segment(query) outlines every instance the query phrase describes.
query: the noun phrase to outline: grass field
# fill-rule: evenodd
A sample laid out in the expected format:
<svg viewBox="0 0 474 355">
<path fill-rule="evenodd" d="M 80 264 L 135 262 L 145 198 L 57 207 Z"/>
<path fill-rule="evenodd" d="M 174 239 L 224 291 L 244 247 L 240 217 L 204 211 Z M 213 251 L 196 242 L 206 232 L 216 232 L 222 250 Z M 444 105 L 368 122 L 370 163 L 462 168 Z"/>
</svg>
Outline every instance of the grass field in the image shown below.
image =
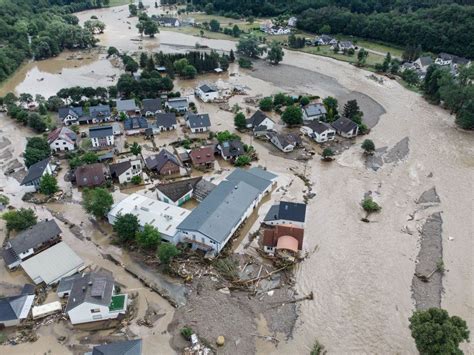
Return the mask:
<svg viewBox="0 0 474 355">
<path fill-rule="evenodd" d="M 110 0 L 109 8 L 110 7 L 119 6 L 123 5 L 130 4 L 130 0 Z"/>
</svg>

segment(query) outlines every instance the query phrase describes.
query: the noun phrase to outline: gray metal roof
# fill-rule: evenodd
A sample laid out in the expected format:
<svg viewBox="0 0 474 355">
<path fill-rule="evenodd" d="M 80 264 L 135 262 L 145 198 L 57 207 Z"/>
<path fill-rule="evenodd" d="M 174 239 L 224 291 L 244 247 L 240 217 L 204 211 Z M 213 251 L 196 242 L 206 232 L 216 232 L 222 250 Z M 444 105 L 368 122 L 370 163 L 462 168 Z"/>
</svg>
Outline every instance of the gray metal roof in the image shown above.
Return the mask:
<svg viewBox="0 0 474 355">
<path fill-rule="evenodd" d="M 66 308 L 66 313 L 85 302 L 104 306 L 109 306 L 111 302 L 114 286 L 114 280 L 111 273 L 104 271 L 94 272 L 84 274 L 80 277 L 74 279 Z"/>
<path fill-rule="evenodd" d="M 89 137 L 92 138 L 103 138 L 109 136 L 113 136 L 113 130 L 112 126 L 108 125 L 106 126 L 101 126 L 93 127 L 89 128 Z"/>
<path fill-rule="evenodd" d="M 58 110 L 58 116 L 62 121 L 66 116 L 70 115 L 77 118 L 75 119 L 77 119 L 82 116 L 83 116 L 83 111 L 82 107 L 60 107 Z"/>
<path fill-rule="evenodd" d="M 219 146 L 224 156 L 237 157 L 244 154 L 244 147 L 242 143 L 239 139 L 235 139 L 230 141 L 225 141 L 219 144 Z"/>
<path fill-rule="evenodd" d="M 335 121 L 331 123 L 332 126 L 336 131 L 349 132 L 358 127 L 358 125 L 353 121 L 345 117 L 341 117 Z"/>
<path fill-rule="evenodd" d="M 216 86 L 205 84 L 199 87 L 199 89 L 205 93 L 216 92 L 218 91 Z"/>
<path fill-rule="evenodd" d="M 258 198 L 260 191 L 245 182 L 225 181 L 219 184 L 191 213 L 185 220 L 178 225 L 178 229 L 183 230 L 198 231 L 213 240 L 220 243 L 224 242 L 232 230 L 239 222 L 242 216 L 253 202 Z"/>
<path fill-rule="evenodd" d="M 19 319 L 22 310 L 27 300 L 29 295 L 25 294 L 10 297 L 0 298 L 0 322 L 15 320 Z"/>
<path fill-rule="evenodd" d="M 264 221 L 281 220 L 300 222 L 305 222 L 306 208 L 306 204 L 289 202 L 285 202 L 281 201 L 280 204 L 274 205 L 272 206 L 267 214 L 264 219 Z"/>
<path fill-rule="evenodd" d="M 138 109 L 134 99 L 122 100 L 120 100 L 120 99 L 116 101 L 116 105 L 117 111 L 121 112 L 122 111 L 134 111 Z"/>
<path fill-rule="evenodd" d="M 22 253 L 32 248 L 37 247 L 46 242 L 58 236 L 61 232 L 61 230 L 54 219 L 48 221 L 42 221 L 22 232 L 14 238 L 9 241 L 10 244 L 15 253 L 18 254 Z"/>
<path fill-rule="evenodd" d="M 164 127 L 169 128 L 177 124 L 176 115 L 175 113 L 171 112 L 167 113 L 158 113 L 155 115 L 156 119 L 156 123 L 157 127 Z"/>
<path fill-rule="evenodd" d="M 156 98 L 154 99 L 145 99 L 142 101 L 143 111 L 144 112 L 155 112 L 162 109 L 161 99 L 160 98 Z"/>
<path fill-rule="evenodd" d="M 211 125 L 210 119 L 208 114 L 191 114 L 187 115 L 186 120 L 188 121 L 191 128 L 199 128 L 210 127 Z"/>
<path fill-rule="evenodd" d="M 21 183 L 21 185 L 24 185 L 28 183 L 38 179 L 41 178 L 50 161 L 49 157 L 45 159 L 34 164 L 29 167 L 27 175 L 24 178 Z"/>
<path fill-rule="evenodd" d="M 115 342 L 113 343 L 100 345 L 93 348 L 92 355 L 142 355 L 142 342 L 141 338 L 136 340 L 130 340 Z"/>
<path fill-rule="evenodd" d="M 309 117 L 323 115 L 327 113 L 327 112 L 324 105 L 322 104 L 310 104 L 303 108 L 307 116 Z"/>
<path fill-rule="evenodd" d="M 311 121 L 304 124 L 304 126 L 306 126 L 310 128 L 313 132 L 318 132 L 316 133 L 320 134 L 326 131 L 330 130 L 334 132 L 334 129 L 328 123 L 316 121 Z"/>
<path fill-rule="evenodd" d="M 74 283 L 74 281 L 78 278 L 82 277 L 80 274 L 76 274 L 74 275 L 62 278 L 59 283 L 56 292 L 59 293 L 66 292 L 70 292 Z"/>
<path fill-rule="evenodd" d="M 259 167 L 251 167 L 251 168 L 247 170 L 247 172 L 261 178 L 265 179 L 269 181 L 273 181 L 278 176 L 272 173 L 267 170 L 263 169 Z"/>
<path fill-rule="evenodd" d="M 106 117 L 110 116 L 111 112 L 110 107 L 109 105 L 97 105 L 95 106 L 91 106 L 89 109 L 89 114 L 91 118 L 101 119 Z"/>
<path fill-rule="evenodd" d="M 167 100 L 167 104 L 168 106 L 175 109 L 186 108 L 188 107 L 188 102 L 187 98 L 175 98 Z"/>
<path fill-rule="evenodd" d="M 124 129 L 127 130 L 141 129 L 145 129 L 149 127 L 147 119 L 143 117 L 129 117 L 131 118 L 126 118 L 123 123 L 124 125 Z"/>
<path fill-rule="evenodd" d="M 252 171 L 248 170 L 244 170 L 240 168 L 236 168 L 232 173 L 228 175 L 226 179 L 229 181 L 238 182 L 242 181 L 248 184 L 258 190 L 262 193 L 272 184 L 271 179 L 267 179 L 262 176 L 265 172 L 260 168 L 254 167 Z M 257 173 L 257 171 L 261 170 L 261 173 Z"/>
<path fill-rule="evenodd" d="M 257 127 L 267 118 L 271 120 L 271 118 L 265 114 L 265 113 L 260 110 L 257 110 L 250 118 L 246 120 L 247 125 L 248 124 L 250 124 L 254 127 Z"/>
</svg>

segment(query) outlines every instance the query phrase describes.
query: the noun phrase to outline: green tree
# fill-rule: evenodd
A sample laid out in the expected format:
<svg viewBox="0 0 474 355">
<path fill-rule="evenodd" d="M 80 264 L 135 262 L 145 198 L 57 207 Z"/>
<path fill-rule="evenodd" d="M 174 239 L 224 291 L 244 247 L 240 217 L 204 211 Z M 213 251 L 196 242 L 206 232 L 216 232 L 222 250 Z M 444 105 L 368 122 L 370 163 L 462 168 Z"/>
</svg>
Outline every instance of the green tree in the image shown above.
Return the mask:
<svg viewBox="0 0 474 355">
<path fill-rule="evenodd" d="M 136 142 L 133 142 L 133 143 L 130 148 L 130 152 L 136 156 L 140 155 L 142 151 L 142 147 Z"/>
<path fill-rule="evenodd" d="M 176 60 L 173 64 L 174 69 L 178 74 L 182 74 L 184 70 L 184 69 L 189 63 L 187 59 L 185 58 L 181 58 L 183 59 Z"/>
<path fill-rule="evenodd" d="M 377 212 L 381 210 L 381 207 L 370 197 L 366 197 L 361 203 L 362 208 L 368 213 L 370 213 Z"/>
<path fill-rule="evenodd" d="M 131 17 L 136 16 L 137 16 L 138 12 L 137 6 L 134 4 L 129 4 L 129 12 Z"/>
<path fill-rule="evenodd" d="M 143 36 L 144 31 L 144 27 L 145 27 L 143 22 L 141 21 L 140 21 L 136 24 L 136 28 L 137 28 L 140 35 L 141 36 Z"/>
<path fill-rule="evenodd" d="M 287 95 L 286 95 L 283 93 L 278 93 L 274 96 L 273 103 L 275 107 L 282 106 L 286 105 L 288 101 L 287 99 Z"/>
<path fill-rule="evenodd" d="M 375 150 L 375 145 L 373 141 L 369 139 L 365 139 L 362 144 L 361 146 L 363 150 L 364 150 L 366 154 L 372 154 Z"/>
<path fill-rule="evenodd" d="M 142 69 L 146 67 L 147 62 L 148 58 L 148 56 L 146 52 L 142 52 L 140 55 L 139 62 L 140 68 L 142 68 Z"/>
<path fill-rule="evenodd" d="M 435 308 L 417 311 L 409 318 L 411 334 L 415 341 L 418 350 L 422 355 L 441 354 L 460 354 L 464 353 L 459 348 L 459 344 L 465 341 L 469 341 L 469 337 L 470 333 L 466 322 L 461 318 L 457 316 L 450 316 L 446 310 Z"/>
<path fill-rule="evenodd" d="M 251 163 L 251 158 L 247 155 L 242 155 L 238 157 L 237 158 L 234 163 L 234 164 L 236 167 L 240 167 L 248 165 Z"/>
<path fill-rule="evenodd" d="M 134 214 L 129 213 L 122 215 L 118 215 L 113 225 L 113 228 L 117 235 L 121 243 L 126 243 L 135 240 L 136 235 L 139 230 L 139 223 L 138 219 Z"/>
<path fill-rule="evenodd" d="M 238 135 L 231 133 L 227 130 L 221 132 L 217 132 L 216 136 L 217 140 L 221 143 L 225 141 L 235 140 L 236 139 L 240 140 L 241 139 Z"/>
<path fill-rule="evenodd" d="M 208 3 L 204 8 L 204 10 L 208 16 L 214 12 L 214 7 L 212 3 Z"/>
<path fill-rule="evenodd" d="M 308 105 L 310 103 L 310 99 L 306 96 L 303 96 L 302 98 L 301 96 L 300 103 L 303 107 L 304 106 Z"/>
<path fill-rule="evenodd" d="M 259 55 L 261 55 L 265 52 L 265 48 L 261 47 L 258 40 L 256 36 L 252 35 L 241 37 L 240 37 L 239 41 L 237 45 L 237 52 L 242 55 L 246 56 L 250 58 L 258 58 Z"/>
<path fill-rule="evenodd" d="M 136 175 L 131 178 L 131 183 L 136 185 L 140 185 L 142 182 L 142 177 L 140 175 Z"/>
<path fill-rule="evenodd" d="M 352 120 L 358 116 L 360 116 L 361 112 L 356 99 L 352 100 L 350 100 L 344 105 L 343 112 L 343 116 L 348 118 Z"/>
<path fill-rule="evenodd" d="M 231 49 L 229 55 L 229 60 L 232 64 L 235 60 L 235 55 L 233 49 Z"/>
<path fill-rule="evenodd" d="M 392 59 L 391 57 L 391 53 L 389 52 L 388 51 L 384 59 L 382 66 L 382 70 L 383 72 L 387 72 L 389 70 Z"/>
<path fill-rule="evenodd" d="M 464 129 L 473 130 L 474 128 L 474 100 L 472 99 L 466 103 L 458 112 L 456 115 L 456 119 L 455 121 L 458 126 Z"/>
<path fill-rule="evenodd" d="M 88 30 L 90 32 L 94 34 L 101 33 L 103 33 L 105 29 L 106 25 L 102 21 L 95 19 L 91 20 L 88 20 L 84 22 L 84 28 Z"/>
<path fill-rule="evenodd" d="M 242 31 L 240 29 L 238 25 L 234 25 L 232 29 L 232 36 L 238 38 L 241 34 Z"/>
<path fill-rule="evenodd" d="M 338 118 L 338 100 L 333 97 L 329 96 L 322 100 L 327 112 L 326 117 L 326 118 L 328 122 L 332 122 Z"/>
<path fill-rule="evenodd" d="M 112 206 L 114 201 L 112 196 L 106 189 L 102 188 L 96 188 L 92 189 L 84 189 L 83 194 L 83 204 L 85 209 L 87 213 L 91 214 L 98 219 L 106 217 Z"/>
<path fill-rule="evenodd" d="M 327 147 L 329 148 L 325 148 L 322 153 L 322 156 L 324 160 L 332 160 L 333 155 L 334 157 L 334 152 L 331 148 Z"/>
<path fill-rule="evenodd" d="M 301 124 L 303 121 L 303 116 L 301 108 L 295 105 L 291 105 L 286 108 L 281 117 L 283 121 L 284 122 L 288 125 L 291 126 Z"/>
<path fill-rule="evenodd" d="M 239 67 L 246 69 L 248 69 L 252 68 L 252 64 L 251 60 L 250 60 L 246 58 L 239 58 L 238 63 L 239 63 Z"/>
<path fill-rule="evenodd" d="M 215 19 L 211 19 L 209 23 L 209 25 L 211 32 L 219 32 L 220 28 L 220 22 Z"/>
<path fill-rule="evenodd" d="M 45 122 L 43 118 L 37 113 L 33 112 L 28 115 L 28 126 L 35 130 L 36 132 L 40 133 L 45 132 L 45 131 L 47 127 Z"/>
<path fill-rule="evenodd" d="M 197 73 L 197 72 L 196 68 L 192 65 L 186 65 L 183 70 L 183 76 L 187 79 L 192 79 L 196 77 Z"/>
<path fill-rule="evenodd" d="M 17 231 L 21 231 L 26 229 L 36 224 L 37 222 L 37 217 L 33 210 L 29 208 L 28 209 L 20 208 L 21 209 L 6 212 L 2 215 L 2 219 L 6 220 L 6 225 L 8 232 L 13 230 Z"/>
<path fill-rule="evenodd" d="M 364 66 L 366 62 L 366 60 L 369 55 L 368 51 L 367 51 L 363 48 L 361 48 L 358 53 L 357 58 L 358 59 L 357 64 L 359 66 Z"/>
<path fill-rule="evenodd" d="M 145 34 L 152 38 L 153 37 L 155 37 L 155 34 L 160 32 L 159 31 L 158 26 L 156 22 L 152 20 L 148 20 L 144 22 L 144 34 Z"/>
<path fill-rule="evenodd" d="M 245 115 L 241 112 L 240 112 L 236 114 L 234 118 L 234 124 L 237 129 L 245 129 L 246 127 L 246 119 Z"/>
<path fill-rule="evenodd" d="M 273 110 L 273 102 L 272 97 L 265 97 L 259 101 L 259 107 L 262 111 L 269 112 Z"/>
<path fill-rule="evenodd" d="M 93 164 L 98 162 L 98 155 L 94 152 L 90 151 L 85 153 L 81 156 L 81 162 L 84 164 Z"/>
<path fill-rule="evenodd" d="M 139 67 L 139 65 L 136 61 L 131 58 L 125 63 L 125 70 L 131 73 L 132 74 L 138 71 Z"/>
<path fill-rule="evenodd" d="M 48 195 L 52 195 L 60 190 L 57 183 L 57 179 L 53 176 L 49 174 L 46 174 L 41 177 L 40 182 L 39 189 L 42 194 Z"/>
<path fill-rule="evenodd" d="M 51 153 L 50 147 L 46 139 L 41 137 L 33 137 L 28 140 L 24 154 L 25 164 L 28 168 L 32 165 L 36 163 L 49 157 Z"/>
<path fill-rule="evenodd" d="M 401 75 L 402 79 L 408 84 L 412 86 L 414 86 L 418 85 L 420 80 L 418 75 L 416 71 L 411 69 L 407 69 L 403 71 Z"/>
<path fill-rule="evenodd" d="M 174 245 L 169 243 L 161 243 L 158 248 L 158 250 L 157 254 L 159 259 L 163 264 L 168 265 L 174 257 L 180 255 L 181 253 L 179 249 Z"/>
<path fill-rule="evenodd" d="M 229 67 L 229 61 L 227 56 L 223 56 L 219 58 L 219 66 L 223 71 L 227 71 Z"/>
<path fill-rule="evenodd" d="M 143 230 L 137 232 L 136 236 L 136 240 L 140 247 L 145 249 L 149 249 L 156 250 L 159 244 L 160 244 L 161 236 L 159 232 L 156 228 L 149 224 L 145 224 Z"/>
<path fill-rule="evenodd" d="M 119 53 L 118 49 L 115 47 L 112 46 L 108 48 L 107 52 L 108 56 L 119 55 Z"/>
<path fill-rule="evenodd" d="M 276 65 L 283 60 L 284 53 L 280 43 L 276 41 L 272 41 L 270 45 L 270 48 L 267 55 L 269 60 L 272 64 Z"/>
</svg>

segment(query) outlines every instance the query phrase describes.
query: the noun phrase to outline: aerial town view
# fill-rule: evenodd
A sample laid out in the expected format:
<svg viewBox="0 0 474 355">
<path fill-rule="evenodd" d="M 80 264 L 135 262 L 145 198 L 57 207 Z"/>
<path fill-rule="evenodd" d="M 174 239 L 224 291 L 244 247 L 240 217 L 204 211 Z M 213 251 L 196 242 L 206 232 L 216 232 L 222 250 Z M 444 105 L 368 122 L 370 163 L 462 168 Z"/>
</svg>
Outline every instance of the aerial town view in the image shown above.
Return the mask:
<svg viewBox="0 0 474 355">
<path fill-rule="evenodd" d="M 474 319 L 474 3 L 468 0 L 157 0 L 0 0 L 0 355 L 90 355 L 405 354 L 440 355 L 474 354 L 471 341 Z"/>
</svg>

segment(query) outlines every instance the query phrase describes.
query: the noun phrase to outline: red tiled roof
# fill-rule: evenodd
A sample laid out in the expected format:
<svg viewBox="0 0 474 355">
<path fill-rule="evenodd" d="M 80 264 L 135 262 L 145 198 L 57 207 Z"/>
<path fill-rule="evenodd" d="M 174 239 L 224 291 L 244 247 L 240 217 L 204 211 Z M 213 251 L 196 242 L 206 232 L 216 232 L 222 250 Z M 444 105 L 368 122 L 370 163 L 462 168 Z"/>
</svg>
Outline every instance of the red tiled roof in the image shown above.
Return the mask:
<svg viewBox="0 0 474 355">
<path fill-rule="evenodd" d="M 207 147 L 202 147 L 197 149 L 193 149 L 190 153 L 189 155 L 192 161 L 193 165 L 197 165 L 204 164 L 215 161 L 214 152 L 214 148 L 211 146 L 205 146 Z"/>
</svg>

